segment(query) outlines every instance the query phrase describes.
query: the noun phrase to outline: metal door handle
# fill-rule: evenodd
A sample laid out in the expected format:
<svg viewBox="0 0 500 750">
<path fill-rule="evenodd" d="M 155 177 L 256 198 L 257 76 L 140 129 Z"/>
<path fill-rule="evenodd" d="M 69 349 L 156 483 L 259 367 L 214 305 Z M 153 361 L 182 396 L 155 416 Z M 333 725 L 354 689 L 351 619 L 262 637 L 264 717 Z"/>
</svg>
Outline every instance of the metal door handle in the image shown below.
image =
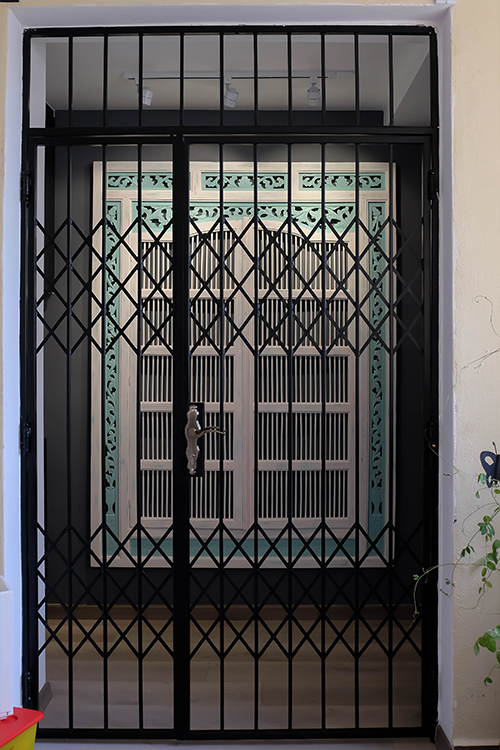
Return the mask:
<svg viewBox="0 0 500 750">
<path fill-rule="evenodd" d="M 185 430 L 187 445 L 186 453 L 187 459 L 187 467 L 190 475 L 194 476 L 196 472 L 197 461 L 200 449 L 197 444 L 198 439 L 209 433 L 213 433 L 225 435 L 226 431 L 215 426 L 212 426 L 202 429 L 198 421 L 199 412 L 195 404 L 190 404 L 187 414 L 187 422 Z"/>
</svg>

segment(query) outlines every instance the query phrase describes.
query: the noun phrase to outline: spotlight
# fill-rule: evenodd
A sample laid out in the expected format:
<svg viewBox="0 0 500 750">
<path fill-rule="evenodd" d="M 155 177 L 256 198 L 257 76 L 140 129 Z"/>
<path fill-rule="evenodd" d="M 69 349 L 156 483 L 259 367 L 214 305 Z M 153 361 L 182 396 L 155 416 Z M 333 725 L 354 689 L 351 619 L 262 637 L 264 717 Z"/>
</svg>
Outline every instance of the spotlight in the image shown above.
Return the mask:
<svg viewBox="0 0 500 750">
<path fill-rule="evenodd" d="M 239 93 L 235 88 L 231 86 L 232 80 L 231 76 L 225 76 L 226 89 L 224 95 L 224 103 L 226 107 L 234 108 L 238 99 Z"/>
<path fill-rule="evenodd" d="M 148 87 L 143 87 L 142 97 L 143 105 L 147 106 L 151 106 L 153 95 L 153 91 Z"/>
<path fill-rule="evenodd" d="M 308 105 L 312 107 L 316 107 L 320 106 L 321 96 L 320 90 L 316 84 L 318 80 L 316 76 L 311 76 L 309 80 L 310 80 L 311 86 L 307 90 L 307 99 Z"/>
<path fill-rule="evenodd" d="M 153 90 L 148 87 L 143 85 L 142 92 L 142 102 L 143 106 L 151 106 L 153 95 Z M 135 79 L 136 88 L 139 93 L 139 83 L 138 79 Z"/>
</svg>

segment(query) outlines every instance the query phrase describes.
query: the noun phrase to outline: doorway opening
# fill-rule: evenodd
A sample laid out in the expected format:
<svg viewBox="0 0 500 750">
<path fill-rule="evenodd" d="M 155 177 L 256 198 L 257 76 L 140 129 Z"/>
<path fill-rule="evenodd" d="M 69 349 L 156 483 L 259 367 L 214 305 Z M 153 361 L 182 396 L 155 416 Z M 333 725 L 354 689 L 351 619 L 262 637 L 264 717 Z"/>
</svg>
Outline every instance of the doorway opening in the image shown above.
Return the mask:
<svg viewBox="0 0 500 750">
<path fill-rule="evenodd" d="M 23 358 L 23 414 L 32 436 L 24 451 L 26 610 L 26 703 L 45 702 L 40 736 L 86 738 L 300 738 L 431 734 L 435 725 L 436 608 L 431 592 L 422 616 L 412 617 L 413 574 L 434 559 L 436 531 L 435 458 L 427 442 L 436 406 L 436 166 L 435 39 L 431 29 L 341 29 L 311 33 L 310 29 L 187 30 L 173 29 L 46 31 L 27 34 L 24 59 L 32 84 L 25 111 L 25 169 L 33 188 L 27 196 L 23 296 L 26 349 Z M 44 94 L 36 107 L 33 88 L 43 81 Z"/>
</svg>

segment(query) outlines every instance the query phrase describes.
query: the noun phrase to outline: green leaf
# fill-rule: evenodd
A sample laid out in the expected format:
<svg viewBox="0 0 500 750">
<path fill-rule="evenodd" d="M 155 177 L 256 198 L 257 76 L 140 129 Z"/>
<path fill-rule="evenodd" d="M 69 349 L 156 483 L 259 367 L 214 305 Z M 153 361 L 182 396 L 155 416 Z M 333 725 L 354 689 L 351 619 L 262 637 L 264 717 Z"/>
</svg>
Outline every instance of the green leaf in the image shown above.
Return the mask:
<svg viewBox="0 0 500 750">
<path fill-rule="evenodd" d="M 500 650 L 497 650 L 496 655 L 497 660 L 500 664 Z"/>
<path fill-rule="evenodd" d="M 477 492 L 476 490 L 475 497 L 479 499 L 480 498 L 480 494 L 478 490 Z"/>
<path fill-rule="evenodd" d="M 494 654 L 496 651 L 496 646 L 495 639 L 487 633 L 485 633 L 483 637 L 485 642 L 485 647 Z"/>
<path fill-rule="evenodd" d="M 495 552 L 500 548 L 500 539 L 496 539 L 493 543 L 492 547 Z"/>
<path fill-rule="evenodd" d="M 481 576 L 484 577 L 486 575 L 487 571 L 486 567 L 484 567 L 481 572 Z"/>
<path fill-rule="evenodd" d="M 414 574 L 413 576 L 413 580 L 416 581 L 418 581 L 420 576 L 418 574 Z"/>
<path fill-rule="evenodd" d="M 479 655 L 480 651 L 480 647 L 477 641 L 474 644 L 474 652 L 476 656 Z"/>
<path fill-rule="evenodd" d="M 486 515 L 484 516 L 483 517 L 483 522 L 486 524 L 490 522 L 491 522 L 492 518 L 490 517 L 492 516 Z"/>
<path fill-rule="evenodd" d="M 489 560 L 488 560 L 486 564 L 489 569 L 493 571 L 497 568 L 496 567 L 495 563 Z"/>
<path fill-rule="evenodd" d="M 485 473 L 480 473 L 478 476 L 478 482 L 485 484 L 487 480 L 486 475 Z"/>
<path fill-rule="evenodd" d="M 490 677 L 486 677 L 484 680 L 484 684 L 487 685 L 492 683 L 492 679 Z"/>
<path fill-rule="evenodd" d="M 491 588 L 492 588 L 492 583 L 489 581 L 485 581 L 484 584 L 486 587 Z"/>
<path fill-rule="evenodd" d="M 495 630 L 496 634 L 500 637 L 500 625 L 499 625 L 497 626 L 496 626 L 494 630 Z"/>
</svg>

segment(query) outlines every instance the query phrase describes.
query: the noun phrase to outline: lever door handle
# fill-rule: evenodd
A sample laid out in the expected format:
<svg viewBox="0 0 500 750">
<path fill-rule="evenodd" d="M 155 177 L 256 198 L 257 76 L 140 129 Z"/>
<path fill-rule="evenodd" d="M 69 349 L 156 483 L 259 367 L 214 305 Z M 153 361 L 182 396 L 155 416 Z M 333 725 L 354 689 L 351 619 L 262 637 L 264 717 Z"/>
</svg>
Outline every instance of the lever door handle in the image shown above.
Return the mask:
<svg viewBox="0 0 500 750">
<path fill-rule="evenodd" d="M 190 475 L 194 476 L 196 472 L 198 455 L 200 450 L 197 443 L 198 439 L 209 433 L 213 433 L 225 435 L 226 431 L 216 426 L 212 426 L 202 429 L 198 421 L 199 413 L 196 404 L 191 403 L 187 413 L 187 422 L 185 430 L 187 445 L 186 453 L 187 459 L 187 467 Z"/>
</svg>

